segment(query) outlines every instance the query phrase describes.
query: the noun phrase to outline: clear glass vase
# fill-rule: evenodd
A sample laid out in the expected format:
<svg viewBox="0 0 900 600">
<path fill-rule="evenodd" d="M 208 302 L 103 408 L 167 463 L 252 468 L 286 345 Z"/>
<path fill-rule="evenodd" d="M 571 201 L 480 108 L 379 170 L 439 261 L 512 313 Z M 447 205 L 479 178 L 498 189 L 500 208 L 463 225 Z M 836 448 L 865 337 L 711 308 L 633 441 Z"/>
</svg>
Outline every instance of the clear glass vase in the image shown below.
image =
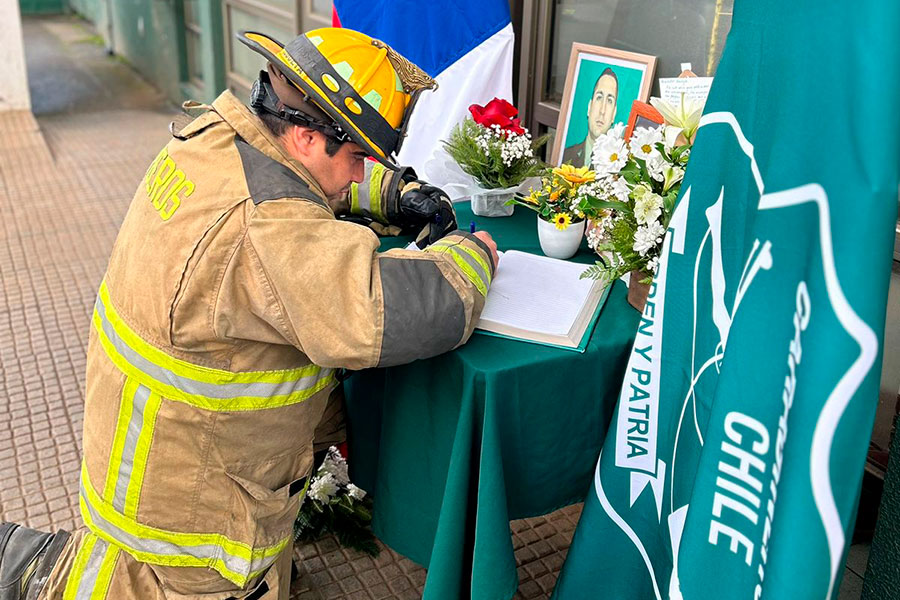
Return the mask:
<svg viewBox="0 0 900 600">
<path fill-rule="evenodd" d="M 509 188 L 505 189 L 487 190 L 472 194 L 471 199 L 471 207 L 474 214 L 478 216 L 489 217 L 507 217 L 513 214 L 515 206 L 511 204 L 507 207 L 506 202 L 514 196 L 516 188 Z"/>
</svg>

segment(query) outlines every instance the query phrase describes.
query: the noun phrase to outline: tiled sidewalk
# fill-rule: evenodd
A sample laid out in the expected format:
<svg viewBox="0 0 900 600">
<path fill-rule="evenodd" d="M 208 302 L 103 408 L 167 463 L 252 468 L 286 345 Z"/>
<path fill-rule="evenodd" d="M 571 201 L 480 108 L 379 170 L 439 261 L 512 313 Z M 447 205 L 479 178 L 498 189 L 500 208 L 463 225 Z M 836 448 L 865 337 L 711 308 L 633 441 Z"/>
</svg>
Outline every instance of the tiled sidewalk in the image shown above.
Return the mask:
<svg viewBox="0 0 900 600">
<path fill-rule="evenodd" d="M 313 544 L 295 546 L 295 560 L 302 573 L 294 588 L 292 598 L 299 600 L 327 600 L 345 598 L 356 600 L 393 599 L 411 600 L 421 598 L 425 580 L 425 570 L 380 544 L 381 553 L 376 560 L 351 550 L 340 549 L 335 539 L 329 536 Z M 520 520 L 511 522 L 512 539 L 518 566 L 519 588 L 514 600 L 539 599 L 549 598 L 564 560 L 581 511 L 581 504 L 562 509 L 547 516 Z"/>
<path fill-rule="evenodd" d="M 80 20 L 59 17 L 25 21 L 26 50 L 36 118 L 30 112 L 0 113 L 0 520 L 14 520 L 41 529 L 76 528 L 79 524 L 76 493 L 80 460 L 85 354 L 92 305 L 114 240 L 137 183 L 151 160 L 168 138 L 167 126 L 175 111 L 163 104 L 158 93 L 123 65 L 108 58 L 88 40 L 92 34 Z M 421 598 L 425 570 L 385 548 L 377 559 L 339 548 L 333 538 L 294 548 L 301 574 L 292 596 L 303 600 L 341 598 Z M 510 523 L 521 578 L 517 598 L 549 598 L 581 509 L 576 506 L 542 517 Z"/>
</svg>

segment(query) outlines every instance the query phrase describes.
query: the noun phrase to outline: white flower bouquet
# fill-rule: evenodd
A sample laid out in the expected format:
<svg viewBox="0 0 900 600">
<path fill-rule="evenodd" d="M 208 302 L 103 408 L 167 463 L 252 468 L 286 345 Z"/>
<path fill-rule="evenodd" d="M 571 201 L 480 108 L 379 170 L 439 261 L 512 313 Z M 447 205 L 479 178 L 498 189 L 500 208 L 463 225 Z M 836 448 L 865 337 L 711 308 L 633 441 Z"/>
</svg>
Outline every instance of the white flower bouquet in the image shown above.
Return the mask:
<svg viewBox="0 0 900 600">
<path fill-rule="evenodd" d="M 592 196 L 590 216 L 593 223 L 587 232 L 588 244 L 602 257 L 581 276 L 610 282 L 629 272 L 638 271 L 643 283 L 649 283 L 658 263 L 664 236 L 676 202 L 690 153 L 692 135 L 697 126 L 688 121 L 675 124 L 667 123 L 654 128 L 636 128 L 630 140 L 623 140 L 624 125 L 616 126 L 598 138 L 592 151 L 592 164 L 597 177 L 584 192 Z M 666 106 L 662 114 L 680 114 L 673 108 Z M 690 113 L 691 118 L 700 116 Z"/>
<path fill-rule="evenodd" d="M 380 552 L 370 528 L 372 517 L 372 502 L 365 491 L 350 482 L 347 463 L 336 447 L 331 446 L 322 463 L 310 482 L 307 493 L 294 524 L 294 541 L 313 541 L 328 533 L 333 533 L 342 545 L 376 556 Z"/>
</svg>

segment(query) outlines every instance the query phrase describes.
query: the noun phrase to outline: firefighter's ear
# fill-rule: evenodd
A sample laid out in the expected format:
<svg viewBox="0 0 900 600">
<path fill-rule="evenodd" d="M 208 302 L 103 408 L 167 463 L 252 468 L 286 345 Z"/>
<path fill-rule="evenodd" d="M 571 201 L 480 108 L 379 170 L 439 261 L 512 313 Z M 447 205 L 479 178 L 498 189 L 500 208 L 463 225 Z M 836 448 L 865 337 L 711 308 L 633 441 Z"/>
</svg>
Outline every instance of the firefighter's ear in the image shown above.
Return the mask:
<svg viewBox="0 0 900 600">
<path fill-rule="evenodd" d="M 293 126 L 288 128 L 283 137 L 286 146 L 291 154 L 302 161 L 302 159 L 312 157 L 317 150 L 317 146 L 323 142 L 319 138 L 324 136 L 319 132 L 308 128 L 297 126 Z"/>
</svg>

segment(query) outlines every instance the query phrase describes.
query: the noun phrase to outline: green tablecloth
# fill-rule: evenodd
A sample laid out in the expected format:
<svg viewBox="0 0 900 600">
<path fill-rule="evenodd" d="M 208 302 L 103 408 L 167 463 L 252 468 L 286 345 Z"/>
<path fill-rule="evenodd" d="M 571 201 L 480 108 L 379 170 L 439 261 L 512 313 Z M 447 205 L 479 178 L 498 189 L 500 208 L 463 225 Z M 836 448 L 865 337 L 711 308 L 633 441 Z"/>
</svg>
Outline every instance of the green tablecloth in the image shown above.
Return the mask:
<svg viewBox="0 0 900 600">
<path fill-rule="evenodd" d="M 617 280 L 600 315 L 587 349 L 584 354 L 475 333 L 467 344 L 453 352 L 400 367 L 368 370 L 354 374 L 346 384 L 351 473 L 355 482 L 375 497 L 374 533 L 391 548 L 428 568 L 424 599 L 453 600 L 469 596 L 478 599 L 510 599 L 517 589 L 517 572 L 508 521 L 543 514 L 584 499 L 617 397 L 640 314 L 626 303 L 626 287 Z M 456 205 L 461 229 L 472 220 L 495 237 L 501 250 L 516 249 L 540 254 L 534 213 L 518 206 L 513 218 L 474 218 L 468 204 Z M 382 249 L 408 244 L 408 239 L 384 239 Z M 573 261 L 592 262 L 592 256 L 584 245 Z"/>
</svg>

